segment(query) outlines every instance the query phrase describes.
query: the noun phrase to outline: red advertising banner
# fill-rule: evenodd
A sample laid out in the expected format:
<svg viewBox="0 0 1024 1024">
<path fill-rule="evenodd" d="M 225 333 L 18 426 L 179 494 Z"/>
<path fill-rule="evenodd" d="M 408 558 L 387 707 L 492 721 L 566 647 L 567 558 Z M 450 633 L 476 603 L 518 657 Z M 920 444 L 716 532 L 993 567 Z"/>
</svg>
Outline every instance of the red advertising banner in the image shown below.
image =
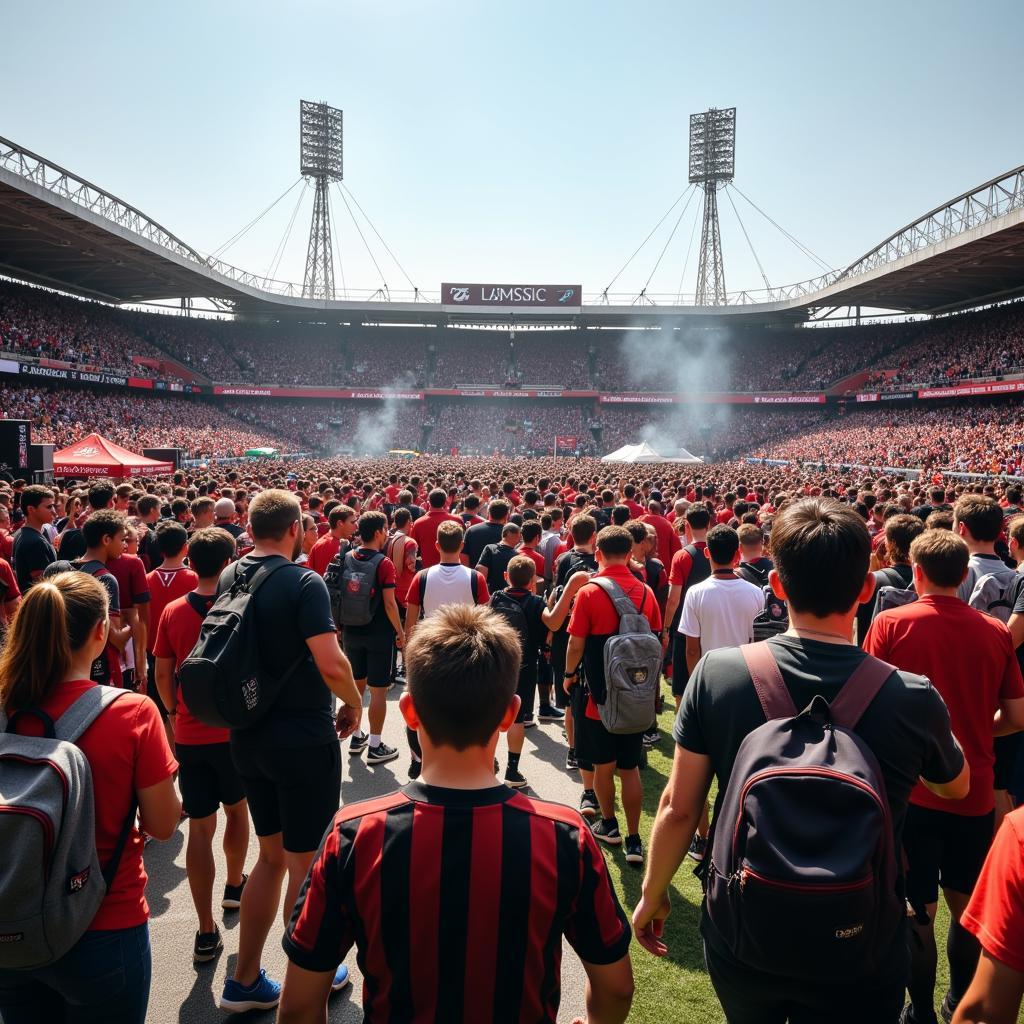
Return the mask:
<svg viewBox="0 0 1024 1024">
<path fill-rule="evenodd" d="M 425 394 L 421 391 L 358 390 L 335 388 L 259 387 L 220 385 L 215 385 L 212 391 L 216 395 L 247 397 L 280 397 L 381 400 L 393 399 L 421 401 Z"/>
<path fill-rule="evenodd" d="M 485 308 L 503 307 L 526 308 L 580 308 L 582 301 L 582 285 L 528 285 L 443 283 L 441 287 L 441 305 L 456 308 L 478 307 Z"/>
<path fill-rule="evenodd" d="M 975 384 L 968 383 L 953 385 L 946 387 L 924 389 L 917 391 L 917 398 L 922 399 L 934 399 L 964 396 L 1016 393 L 1024 391 L 1024 379 L 1015 381 L 1003 381 Z"/>
<path fill-rule="evenodd" d="M 578 441 L 578 436 L 558 435 L 555 439 L 556 446 L 561 449 L 573 450 L 577 447 Z"/>
<path fill-rule="evenodd" d="M 707 404 L 824 404 L 827 398 L 823 393 L 811 394 L 765 394 L 761 395 L 729 393 L 679 394 L 653 393 L 628 393 L 624 394 L 600 394 L 599 401 L 603 404 L 688 404 L 692 403 Z"/>
</svg>

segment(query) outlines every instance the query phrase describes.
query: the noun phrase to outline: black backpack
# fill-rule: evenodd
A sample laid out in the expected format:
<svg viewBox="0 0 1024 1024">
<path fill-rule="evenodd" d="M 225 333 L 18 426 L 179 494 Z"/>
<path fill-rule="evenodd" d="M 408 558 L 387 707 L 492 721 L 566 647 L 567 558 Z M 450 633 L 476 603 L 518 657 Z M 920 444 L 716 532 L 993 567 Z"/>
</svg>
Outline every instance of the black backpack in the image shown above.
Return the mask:
<svg viewBox="0 0 1024 1024">
<path fill-rule="evenodd" d="M 853 730 L 894 669 L 886 663 L 867 655 L 830 703 L 818 694 L 804 711 L 798 712 L 768 643 L 754 643 L 740 648 L 767 721 L 741 741 L 712 831 L 706 886 L 708 917 L 736 959 L 749 968 L 774 975 L 817 981 L 869 977 L 889 957 L 907 911 L 898 893 L 894 834 L 883 774 L 874 753 Z"/>
<path fill-rule="evenodd" d="M 753 638 L 755 642 L 768 639 L 787 631 L 789 627 L 788 607 L 786 602 L 776 596 L 768 581 L 769 571 L 760 569 L 751 563 L 742 563 L 736 568 L 740 577 L 760 588 L 764 597 L 764 607 L 753 620 Z"/>
<path fill-rule="evenodd" d="M 498 591 L 491 595 L 489 603 L 491 608 L 505 619 L 516 631 L 519 637 L 524 665 L 532 650 L 536 654 L 536 647 L 533 643 L 528 619 L 523 605 L 504 591 Z"/>
<path fill-rule="evenodd" d="M 272 707 L 278 695 L 307 656 L 305 652 L 281 675 L 266 672 L 260 652 L 260 635 L 253 604 L 257 592 L 274 573 L 294 564 L 281 555 L 243 574 L 233 566 L 224 571 L 234 575 L 227 587 L 216 599 L 203 621 L 197 643 L 177 671 L 184 701 L 193 716 L 208 725 L 221 728 L 244 729 L 258 722 Z"/>
</svg>

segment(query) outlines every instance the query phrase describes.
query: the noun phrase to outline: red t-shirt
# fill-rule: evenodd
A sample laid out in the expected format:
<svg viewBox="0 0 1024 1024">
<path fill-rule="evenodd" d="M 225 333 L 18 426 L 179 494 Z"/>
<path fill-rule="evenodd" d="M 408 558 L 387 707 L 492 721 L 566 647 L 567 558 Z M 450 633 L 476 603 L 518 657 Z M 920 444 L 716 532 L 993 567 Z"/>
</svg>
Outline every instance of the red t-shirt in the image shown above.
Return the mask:
<svg viewBox="0 0 1024 1024">
<path fill-rule="evenodd" d="M 335 537 L 328 534 L 316 541 L 310 551 L 307 565 L 322 577 L 325 575 L 326 569 L 340 549 L 340 538 Z"/>
<path fill-rule="evenodd" d="M 0 604 L 4 604 L 16 600 L 21 594 L 12 568 L 8 560 L 0 556 Z"/>
<path fill-rule="evenodd" d="M 718 524 L 727 525 L 734 517 L 734 511 L 726 506 L 716 512 L 716 520 Z"/>
<path fill-rule="evenodd" d="M 928 677 L 949 708 L 952 729 L 971 768 L 969 796 L 959 801 L 941 799 L 919 783 L 911 793 L 910 802 L 921 807 L 967 816 L 986 815 L 994 806 L 993 787 L 994 779 L 993 718 L 1001 700 L 1024 698 L 1024 684 L 1008 628 L 996 619 L 971 608 L 956 597 L 926 596 L 911 604 L 884 612 L 874 620 L 865 639 L 864 650 L 900 668 Z"/>
<path fill-rule="evenodd" d="M 4 532 L 0 534 L 0 556 L 8 561 L 12 561 L 14 539 L 13 534 Z"/>
<path fill-rule="evenodd" d="M 960 921 L 964 928 L 973 934 L 990 956 L 1018 972 L 1024 972 L 1024 886 L 1024 807 L 1007 814 L 994 840 L 968 906 Z"/>
<path fill-rule="evenodd" d="M 154 653 L 156 634 L 163 611 L 170 603 L 195 589 L 199 581 L 198 575 L 191 569 L 183 566 L 177 568 L 167 569 L 160 567 L 148 573 L 146 577 L 151 596 L 150 617 L 150 626 L 147 636 L 147 651 Z"/>
<path fill-rule="evenodd" d="M 395 586 L 397 602 L 404 607 L 407 602 L 407 594 L 410 586 L 416 574 L 416 563 L 418 547 L 416 541 L 406 534 L 397 534 L 389 540 L 386 553 L 395 566 L 396 574 L 396 581 Z"/>
<path fill-rule="evenodd" d="M 693 560 L 686 548 L 681 548 L 673 557 L 669 572 L 669 583 L 673 586 L 686 586 L 692 569 Z M 704 552 L 706 558 L 706 550 L 707 546 L 705 541 L 697 541 L 692 545 L 698 550 Z"/>
<path fill-rule="evenodd" d="M 614 634 L 619 629 L 619 617 L 610 598 L 599 586 L 586 584 L 580 589 L 575 597 L 568 628 L 569 635 L 582 638 Z M 613 579 L 639 610 L 642 606 L 653 633 L 660 633 L 662 626 L 661 612 L 651 588 L 634 576 L 626 565 L 614 565 L 602 569 L 596 575 Z M 599 719 L 599 711 L 589 695 L 585 712 L 588 718 Z"/>
<path fill-rule="evenodd" d="M 629 509 L 631 517 L 635 519 L 639 519 L 645 515 L 645 509 L 632 499 L 626 499 L 621 503 Z"/>
<path fill-rule="evenodd" d="M 535 565 L 536 569 L 535 583 L 537 579 L 543 580 L 545 568 L 545 561 L 544 556 L 534 549 L 519 547 L 517 554 L 531 558 Z"/>
<path fill-rule="evenodd" d="M 137 555 L 123 554 L 117 558 L 109 560 L 106 564 L 107 569 L 114 575 L 118 583 L 121 610 L 132 608 L 136 605 L 150 602 L 151 596 L 144 563 Z"/>
<path fill-rule="evenodd" d="M 674 554 L 681 549 L 681 542 L 678 535 L 664 516 L 654 513 L 649 513 L 642 517 L 641 521 L 653 525 L 657 534 L 658 552 L 659 559 L 666 565 L 670 564 Z"/>
<path fill-rule="evenodd" d="M 384 489 L 384 494 L 386 501 L 390 504 L 394 505 L 398 503 L 398 496 L 400 493 L 400 488 L 396 485 L 390 485 Z"/>
<path fill-rule="evenodd" d="M 440 556 L 436 547 L 437 529 L 442 522 L 451 521 L 463 525 L 461 519 L 442 510 L 430 509 L 426 514 L 415 521 L 410 530 L 410 535 L 417 542 L 423 567 L 427 568 L 440 563 Z"/>
<path fill-rule="evenodd" d="M 190 654 L 198 639 L 202 621 L 216 597 L 188 594 L 169 603 L 160 619 L 153 653 L 158 658 L 173 658 L 176 670 Z M 208 726 L 192 716 L 183 698 L 179 687 L 177 694 L 177 712 L 174 731 L 176 744 L 193 745 L 227 743 L 230 738 L 229 730 Z"/>
<path fill-rule="evenodd" d="M 134 792 L 159 784 L 172 775 L 177 768 L 177 763 L 169 747 L 156 705 L 149 697 L 136 694 L 125 694 L 99 716 L 77 742 L 90 764 L 94 789 L 96 841 L 101 866 L 108 863 L 126 820 Z M 145 897 L 147 877 L 143 861 L 143 839 L 137 828 L 133 827 L 121 858 L 116 876 L 88 930 L 111 930 L 135 927 L 148 921 L 149 909 Z M 89 680 L 77 680 L 59 684 L 51 695 L 41 703 L 40 709 L 56 721 L 83 692 L 96 684 Z M 24 735 L 42 735 L 42 722 L 29 716 L 22 716 L 17 723 L 17 733 Z"/>
</svg>

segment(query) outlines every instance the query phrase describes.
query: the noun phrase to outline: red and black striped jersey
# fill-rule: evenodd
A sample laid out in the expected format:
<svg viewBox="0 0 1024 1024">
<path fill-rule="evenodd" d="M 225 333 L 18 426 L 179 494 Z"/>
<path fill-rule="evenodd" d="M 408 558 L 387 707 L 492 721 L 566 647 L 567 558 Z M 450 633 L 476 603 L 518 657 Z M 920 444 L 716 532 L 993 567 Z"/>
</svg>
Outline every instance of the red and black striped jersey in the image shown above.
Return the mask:
<svg viewBox="0 0 1024 1024">
<path fill-rule="evenodd" d="M 587 825 L 575 809 L 530 798 L 501 785 L 483 790 L 452 790 L 415 782 L 392 794 L 341 808 L 326 835 L 299 897 L 282 945 L 297 966 L 316 972 L 333 971 L 355 943 L 364 980 L 363 1003 L 366 1022 L 555 1022 L 559 1005 L 562 935 L 584 962 L 610 964 L 627 954 L 631 927 L 618 902 L 601 853 Z"/>
</svg>

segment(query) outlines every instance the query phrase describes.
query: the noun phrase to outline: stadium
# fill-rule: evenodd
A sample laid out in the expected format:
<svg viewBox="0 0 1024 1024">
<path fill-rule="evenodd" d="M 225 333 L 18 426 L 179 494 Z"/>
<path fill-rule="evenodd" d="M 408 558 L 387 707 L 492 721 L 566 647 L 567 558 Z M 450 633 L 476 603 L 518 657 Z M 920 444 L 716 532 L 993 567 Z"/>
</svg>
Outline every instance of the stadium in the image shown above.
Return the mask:
<svg viewBox="0 0 1024 1024">
<path fill-rule="evenodd" d="M 1013 70 L 1020 12 L 989 19 L 985 47 L 964 47 L 979 12 L 948 10 L 922 46 L 918 14 L 897 5 L 684 10 L 676 4 L 528 4 L 513 19 L 463 5 L 248 4 L 243 12 L 187 0 L 172 10 L 85 19 L 15 4 L 0 140 L 0 846 L 11 852 L 0 871 L 0 1024 L 211 1024 L 236 1013 L 259 1024 L 455 1024 L 1020 1024 L 1024 982 L 1024 181 Z"/>
<path fill-rule="evenodd" d="M 132 449 L 176 449 L 175 462 L 235 458 L 252 449 L 361 456 L 401 449 L 443 455 L 602 456 L 643 440 L 667 458 L 692 453 L 708 462 L 745 458 L 874 469 L 1015 475 L 1021 469 L 1019 395 L 1024 388 L 1024 314 L 1014 300 L 1024 294 L 1024 166 L 999 175 L 920 215 L 841 270 L 787 287 L 725 293 L 715 271 L 715 235 L 700 240 L 704 294 L 691 297 L 588 291 L 578 284 L 524 287 L 443 283 L 436 292 L 366 292 L 364 297 L 335 297 L 329 247 L 303 285 L 258 277 L 201 253 L 122 199 L 11 141 L 0 139 L 0 269 L 8 280 L 0 290 L 0 379 L 5 417 L 31 421 L 32 442 L 64 448 L 95 430 Z M 219 310 L 226 320 L 141 312 L 147 303 Z M 707 179 L 691 173 L 692 187 L 715 199 Z M 309 246 L 330 244 L 313 218 Z M 2 460 L 20 473 L 31 467 L 14 464 L 9 441 Z M 713 181 L 718 187 L 731 176 L 731 161 Z"/>
</svg>

